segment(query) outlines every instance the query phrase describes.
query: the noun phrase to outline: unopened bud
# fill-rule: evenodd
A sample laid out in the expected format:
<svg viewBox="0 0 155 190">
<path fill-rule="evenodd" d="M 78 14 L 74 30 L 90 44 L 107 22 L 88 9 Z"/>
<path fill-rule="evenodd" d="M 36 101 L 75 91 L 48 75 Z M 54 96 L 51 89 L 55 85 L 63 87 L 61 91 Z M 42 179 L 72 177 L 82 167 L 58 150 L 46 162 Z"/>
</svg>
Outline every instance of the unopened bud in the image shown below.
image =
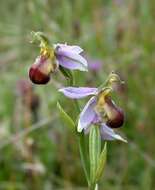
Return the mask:
<svg viewBox="0 0 155 190">
<path fill-rule="evenodd" d="M 120 79 L 119 75 L 115 74 L 117 73 L 112 72 L 109 76 L 109 83 L 111 84 L 116 83 L 120 83 L 118 84 L 125 83 Z"/>
</svg>

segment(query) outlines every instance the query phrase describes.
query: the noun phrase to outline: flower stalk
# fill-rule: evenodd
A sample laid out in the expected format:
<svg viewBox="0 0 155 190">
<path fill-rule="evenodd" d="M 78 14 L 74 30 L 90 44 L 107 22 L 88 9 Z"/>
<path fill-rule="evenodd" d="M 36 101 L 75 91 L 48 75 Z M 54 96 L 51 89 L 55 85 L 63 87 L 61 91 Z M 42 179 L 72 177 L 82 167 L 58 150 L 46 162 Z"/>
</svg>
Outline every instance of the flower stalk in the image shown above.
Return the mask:
<svg viewBox="0 0 155 190">
<path fill-rule="evenodd" d="M 88 70 L 88 65 L 86 59 L 80 54 L 84 51 L 81 47 L 58 43 L 51 46 L 47 37 L 43 33 L 39 32 L 32 32 L 33 38 L 32 42 L 40 42 L 39 46 L 40 48 L 40 54 L 32 65 L 29 70 L 29 77 L 32 82 L 36 84 L 47 84 L 50 80 L 51 75 L 59 69 L 63 75 L 70 86 L 59 89 L 59 91 L 69 98 L 73 99 L 78 115 L 78 122 L 74 122 L 72 118 L 66 113 L 58 102 L 57 106 L 60 112 L 60 115 L 66 125 L 75 133 L 75 126 L 77 126 L 77 134 L 79 149 L 81 160 L 88 186 L 90 190 L 98 190 L 98 183 L 103 173 L 105 166 L 107 155 L 107 148 L 106 141 L 103 148 L 100 141 L 119 140 L 124 142 L 128 142 L 125 139 L 115 132 L 115 128 L 120 128 L 124 122 L 124 113 L 121 108 L 116 105 L 112 99 L 111 94 L 115 90 L 117 85 L 119 85 L 123 83 L 118 75 L 113 72 L 109 75 L 106 81 L 97 88 L 83 87 L 74 87 L 75 83 L 74 76 L 72 72 L 73 70 L 86 71 Z M 82 111 L 81 110 L 77 100 L 88 96 L 92 96 L 91 97 L 84 107 Z M 85 135 L 89 134 L 89 152 L 88 149 Z"/>
<path fill-rule="evenodd" d="M 78 143 L 80 156 L 82 165 L 86 179 L 88 186 L 90 186 L 90 182 L 89 169 L 88 161 L 87 156 L 86 142 L 85 139 L 84 132 L 83 132 L 79 134 L 78 135 Z M 80 114 L 80 108 L 77 100 L 74 100 L 75 106 L 78 114 L 79 112 Z"/>
<path fill-rule="evenodd" d="M 85 140 L 84 133 L 82 133 L 78 135 L 79 152 L 80 152 L 81 161 L 84 171 L 88 186 L 90 186 L 90 183 L 89 170 L 88 162 L 86 154 L 87 152 Z"/>
</svg>

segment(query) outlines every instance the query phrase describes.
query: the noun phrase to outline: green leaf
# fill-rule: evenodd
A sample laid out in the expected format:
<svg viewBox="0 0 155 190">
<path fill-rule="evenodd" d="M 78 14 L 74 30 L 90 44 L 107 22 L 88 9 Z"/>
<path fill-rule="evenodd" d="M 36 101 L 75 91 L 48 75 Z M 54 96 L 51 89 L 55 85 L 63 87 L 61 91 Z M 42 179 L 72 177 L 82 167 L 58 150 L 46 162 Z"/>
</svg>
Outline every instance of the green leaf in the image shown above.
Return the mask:
<svg viewBox="0 0 155 190">
<path fill-rule="evenodd" d="M 61 72 L 68 81 L 69 79 L 69 83 L 71 84 L 68 84 L 72 86 L 74 82 L 73 80 L 73 76 L 72 72 L 68 69 L 65 68 L 61 66 L 59 66 L 59 68 Z"/>
<path fill-rule="evenodd" d="M 89 151 L 90 167 L 90 182 L 93 184 L 95 180 L 95 176 L 97 168 L 97 163 L 98 163 L 101 150 L 101 142 L 100 131 L 98 126 L 92 126 L 90 130 L 89 137 Z"/>
<path fill-rule="evenodd" d="M 107 155 L 107 144 L 105 141 L 104 147 L 100 155 L 98 162 L 96 173 L 95 178 L 95 182 L 97 183 L 101 176 L 102 176 L 106 161 Z"/>
<path fill-rule="evenodd" d="M 57 102 L 57 106 L 59 110 L 61 119 L 65 126 L 69 127 L 71 130 L 75 130 L 75 126 L 74 122 L 71 118 L 64 110 L 61 106 L 59 102 Z"/>
</svg>

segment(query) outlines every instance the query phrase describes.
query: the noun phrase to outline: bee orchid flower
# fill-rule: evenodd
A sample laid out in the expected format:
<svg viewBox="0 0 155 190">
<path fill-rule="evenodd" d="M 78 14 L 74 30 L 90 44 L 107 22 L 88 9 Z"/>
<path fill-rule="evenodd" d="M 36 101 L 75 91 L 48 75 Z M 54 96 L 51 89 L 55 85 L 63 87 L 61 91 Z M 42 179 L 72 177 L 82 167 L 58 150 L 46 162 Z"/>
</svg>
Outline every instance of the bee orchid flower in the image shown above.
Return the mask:
<svg viewBox="0 0 155 190">
<path fill-rule="evenodd" d="M 113 128 L 118 128 L 122 126 L 124 121 L 124 114 L 121 108 L 117 107 L 115 103 L 113 102 L 111 98 L 110 93 L 112 89 L 108 87 L 101 90 L 97 88 L 81 87 L 65 87 L 67 88 L 63 88 L 59 89 L 59 91 L 69 98 L 74 99 L 80 99 L 88 96 L 92 96 L 86 104 L 84 108 L 81 112 L 79 117 L 77 130 L 79 131 L 77 132 L 82 132 L 82 130 L 87 131 L 89 131 L 90 126 L 93 125 L 99 125 L 100 127 L 100 133 L 103 140 L 120 140 L 126 142 L 128 142 L 127 141 L 114 131 Z"/>
<path fill-rule="evenodd" d="M 86 59 L 83 58 L 81 54 L 83 51 L 83 49 L 78 46 L 72 45 L 74 46 L 72 46 L 65 44 L 54 44 L 53 47 L 50 47 L 46 44 L 48 43 L 43 43 L 42 47 L 41 45 L 41 50 L 40 54 L 32 65 L 29 70 L 29 77 L 32 82 L 36 84 L 45 84 L 49 82 L 51 73 L 55 72 L 59 67 L 60 66 L 70 70 L 74 70 L 87 71 L 87 63 Z"/>
</svg>

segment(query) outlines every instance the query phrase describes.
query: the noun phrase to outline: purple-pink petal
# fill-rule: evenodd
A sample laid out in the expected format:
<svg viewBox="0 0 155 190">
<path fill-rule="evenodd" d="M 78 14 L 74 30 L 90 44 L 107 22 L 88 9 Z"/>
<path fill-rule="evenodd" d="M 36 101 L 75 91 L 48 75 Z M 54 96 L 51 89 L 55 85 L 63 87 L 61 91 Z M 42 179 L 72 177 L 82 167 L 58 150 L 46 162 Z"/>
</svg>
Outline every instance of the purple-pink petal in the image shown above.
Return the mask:
<svg viewBox="0 0 155 190">
<path fill-rule="evenodd" d="M 96 114 L 94 108 L 96 104 L 96 97 L 92 97 L 87 103 L 84 108 L 80 114 L 79 120 L 78 123 L 78 129 L 77 127 L 78 132 L 80 132 L 84 129 L 86 130 L 93 121 L 96 116 Z"/>
<path fill-rule="evenodd" d="M 109 127 L 104 123 L 103 123 L 100 128 L 101 138 L 104 140 L 119 140 L 124 142 L 128 142 L 123 138 L 119 135 L 120 134 L 115 133 L 115 131 Z"/>
<path fill-rule="evenodd" d="M 61 57 L 69 58 L 70 59 L 83 64 L 85 66 L 87 66 L 87 62 L 81 55 L 76 53 L 77 52 L 65 50 L 60 50 L 58 47 L 57 54 L 60 58 Z"/>
<path fill-rule="evenodd" d="M 87 67 L 83 65 L 78 61 L 72 59 L 64 56 L 57 56 L 58 63 L 62 66 L 68 69 L 73 70 L 88 71 Z"/>
<path fill-rule="evenodd" d="M 87 63 L 86 59 L 83 58 L 80 54 L 83 50 L 78 46 L 69 46 L 65 44 L 56 44 L 55 47 L 55 54 L 58 61 L 60 65 L 68 69 L 75 70 L 87 71 L 88 70 L 87 67 Z"/>
<path fill-rule="evenodd" d="M 81 47 L 74 45 L 70 46 L 72 45 L 62 44 L 59 43 L 54 45 L 55 48 L 59 48 L 59 51 L 63 50 L 70 51 L 74 52 L 75 53 L 79 54 L 83 52 L 83 49 Z"/>
<path fill-rule="evenodd" d="M 98 89 L 97 88 L 81 87 L 67 87 L 59 89 L 60 93 L 61 92 L 66 96 L 72 99 L 79 99 L 90 95 L 94 95 L 97 94 Z"/>
</svg>

